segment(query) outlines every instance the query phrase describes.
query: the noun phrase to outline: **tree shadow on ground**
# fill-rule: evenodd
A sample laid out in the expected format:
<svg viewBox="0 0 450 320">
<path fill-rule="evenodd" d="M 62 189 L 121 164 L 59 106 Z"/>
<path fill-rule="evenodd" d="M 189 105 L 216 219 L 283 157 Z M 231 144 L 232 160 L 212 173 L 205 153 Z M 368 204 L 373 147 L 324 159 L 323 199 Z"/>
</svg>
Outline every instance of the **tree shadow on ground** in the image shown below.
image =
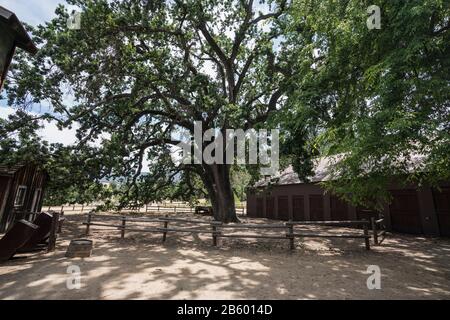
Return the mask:
<svg viewBox="0 0 450 320">
<path fill-rule="evenodd" d="M 0 299 L 349 299 L 450 298 L 450 241 L 400 235 L 390 236 L 382 244 L 366 251 L 361 240 L 322 239 L 318 240 L 298 239 L 294 253 L 289 252 L 287 241 L 254 241 L 238 239 L 223 239 L 217 248 L 213 247 L 210 236 L 169 234 L 166 244 L 161 242 L 161 234 L 128 233 L 122 241 L 118 230 L 93 229 L 91 238 L 95 241 L 93 255 L 89 258 L 67 259 L 64 254 L 71 239 L 83 237 L 82 216 L 69 216 L 62 236 L 54 253 L 43 253 L 33 254 L 24 259 L 10 261 L 0 266 Z M 377 265 L 381 268 L 382 290 L 368 290 L 366 269 L 370 265 Z M 73 264 L 78 265 L 81 271 L 81 289 L 69 290 L 66 285 L 69 278 L 67 267 Z"/>
</svg>

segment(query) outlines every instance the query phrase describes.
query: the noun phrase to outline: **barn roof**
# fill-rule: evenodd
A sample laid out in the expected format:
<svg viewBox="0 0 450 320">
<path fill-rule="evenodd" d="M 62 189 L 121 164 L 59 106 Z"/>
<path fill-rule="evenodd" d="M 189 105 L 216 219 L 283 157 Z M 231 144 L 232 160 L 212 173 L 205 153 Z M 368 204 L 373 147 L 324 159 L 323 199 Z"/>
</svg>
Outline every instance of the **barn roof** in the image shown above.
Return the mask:
<svg viewBox="0 0 450 320">
<path fill-rule="evenodd" d="M 307 178 L 310 183 L 329 181 L 333 178 L 332 177 L 330 168 L 342 159 L 346 154 L 339 154 L 334 156 L 317 158 L 313 160 L 313 174 Z M 255 187 L 260 187 L 267 186 L 269 183 L 277 185 L 282 185 L 301 184 L 307 182 L 300 179 L 297 173 L 294 171 L 292 166 L 288 166 L 287 168 L 280 172 L 275 176 L 268 179 L 260 179 L 255 185 Z M 425 158 L 425 156 L 420 154 L 414 154 L 410 156 L 407 171 L 413 172 L 419 169 Z"/>
<path fill-rule="evenodd" d="M 293 168 L 290 164 L 287 168 L 280 172 L 275 176 L 268 179 L 262 179 L 255 184 L 255 187 L 259 187 L 266 186 L 270 180 L 272 184 L 283 185 L 298 184 L 305 183 L 305 181 L 301 180 L 296 172 L 294 172 Z M 314 168 L 313 170 L 314 174 L 308 178 L 309 182 L 315 183 L 316 182 L 326 181 L 330 179 L 329 174 L 327 169 L 331 162 L 331 159 L 325 157 L 321 158 L 313 159 Z"/>
<path fill-rule="evenodd" d="M 20 164 L 19 165 L 15 165 L 11 166 L 0 165 L 0 176 L 10 176 L 14 175 L 17 171 L 24 167 L 26 165 Z"/>
<path fill-rule="evenodd" d="M 24 27 L 15 14 L 4 7 L 0 6 L 0 21 L 8 27 L 14 32 L 15 38 L 15 45 L 20 48 L 34 55 L 37 51 L 37 47 L 34 44 L 26 31 Z"/>
</svg>

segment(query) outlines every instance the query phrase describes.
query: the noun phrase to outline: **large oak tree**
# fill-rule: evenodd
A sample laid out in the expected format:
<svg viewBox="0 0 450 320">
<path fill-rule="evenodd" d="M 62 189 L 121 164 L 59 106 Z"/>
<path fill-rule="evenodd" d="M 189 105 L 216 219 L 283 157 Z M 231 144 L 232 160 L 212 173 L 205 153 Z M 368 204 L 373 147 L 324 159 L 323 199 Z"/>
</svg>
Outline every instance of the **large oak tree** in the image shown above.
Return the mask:
<svg viewBox="0 0 450 320">
<path fill-rule="evenodd" d="M 49 101 L 53 111 L 44 117 L 57 121 L 61 127 L 78 126 L 76 151 L 89 167 L 96 168 L 98 177 L 127 177 L 128 195 L 148 202 L 162 187 L 175 181 L 184 181 L 187 189 L 196 187 L 190 184 L 194 175 L 200 178 L 213 206 L 215 218 L 226 222 L 237 221 L 230 177 L 230 165 L 221 164 L 199 165 L 174 164 L 171 159 L 172 146 L 178 143 L 170 133 L 183 130 L 193 133 L 195 121 L 201 121 L 204 131 L 208 129 L 258 128 L 265 124 L 273 113 L 285 107 L 285 97 L 298 61 L 283 35 L 289 3 L 283 0 L 269 1 L 217 0 L 159 1 L 133 0 L 114 1 L 69 0 L 69 4 L 76 5 L 81 11 L 81 29 L 69 30 L 66 23 L 70 13 L 60 5 L 53 20 L 33 30 L 33 37 L 40 47 L 39 53 L 33 60 L 23 57 L 17 60 L 7 86 L 10 102 L 18 106 L 33 102 Z M 141 175 L 146 156 L 150 163 L 150 174 Z M 67 99 L 67 93 L 71 95 L 71 101 Z"/>
</svg>

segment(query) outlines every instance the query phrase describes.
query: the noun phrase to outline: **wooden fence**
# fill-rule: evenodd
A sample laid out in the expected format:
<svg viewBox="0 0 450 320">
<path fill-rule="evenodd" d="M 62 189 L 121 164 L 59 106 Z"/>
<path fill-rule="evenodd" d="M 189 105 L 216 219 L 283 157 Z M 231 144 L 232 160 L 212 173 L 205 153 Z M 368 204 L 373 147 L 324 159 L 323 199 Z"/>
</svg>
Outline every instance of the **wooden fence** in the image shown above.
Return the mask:
<svg viewBox="0 0 450 320">
<path fill-rule="evenodd" d="M 140 232 L 161 233 L 163 242 L 166 241 L 168 233 L 196 233 L 211 234 L 213 245 L 217 247 L 219 238 L 243 238 L 288 240 L 290 250 L 295 250 L 295 238 L 319 237 L 322 238 L 346 238 L 363 239 L 366 249 L 370 251 L 370 240 L 369 229 L 371 222 L 366 220 L 348 221 L 305 221 L 299 222 L 289 221 L 284 223 L 272 224 L 224 224 L 218 221 L 177 218 L 167 216 L 155 218 L 122 216 L 112 215 L 96 215 L 90 212 L 87 216 L 87 221 L 83 223 L 86 227 L 86 235 L 89 236 L 91 226 L 98 226 L 116 229 L 120 231 L 121 238 L 125 237 L 126 231 Z M 361 229 L 354 229 L 352 233 L 338 234 L 305 232 L 299 228 L 306 225 L 345 227 L 363 226 L 361 233 Z M 279 230 L 279 234 L 266 234 L 230 233 L 226 230 L 265 230 L 263 229 Z M 138 227 L 128 223 L 137 223 L 135 222 L 159 224 L 157 225 Z M 373 229 L 374 244 L 379 244 L 380 233 Z M 378 225 L 384 221 L 377 220 Z M 180 222 L 183 226 L 177 226 Z M 110 220 L 105 221 L 105 217 Z"/>
<path fill-rule="evenodd" d="M 184 205 L 176 205 L 154 204 L 148 204 L 143 206 L 133 206 L 127 207 L 122 209 L 122 212 L 152 213 L 168 214 L 171 213 L 175 214 L 178 213 L 195 213 L 195 207 Z M 74 212 L 78 212 L 83 213 L 91 211 L 96 209 L 98 207 L 95 205 L 64 205 L 60 206 L 46 206 L 42 209 L 47 209 L 47 211 Z M 246 207 L 236 207 L 236 213 L 242 215 L 246 214 Z"/>
<path fill-rule="evenodd" d="M 373 216 L 371 219 L 371 224 L 374 241 L 375 244 L 377 245 L 381 244 L 384 239 L 385 239 L 386 233 L 386 227 L 385 223 L 384 218 L 376 220 Z"/>
</svg>

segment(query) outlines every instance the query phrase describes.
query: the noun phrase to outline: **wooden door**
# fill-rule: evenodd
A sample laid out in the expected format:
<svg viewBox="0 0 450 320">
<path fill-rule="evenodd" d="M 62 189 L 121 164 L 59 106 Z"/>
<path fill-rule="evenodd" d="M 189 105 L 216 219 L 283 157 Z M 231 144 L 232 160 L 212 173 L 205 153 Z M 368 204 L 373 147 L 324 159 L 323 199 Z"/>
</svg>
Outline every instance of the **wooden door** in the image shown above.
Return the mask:
<svg viewBox="0 0 450 320">
<path fill-rule="evenodd" d="M 256 210 L 255 217 L 262 218 L 260 217 L 264 217 L 264 213 L 263 198 L 259 197 L 256 200 Z"/>
<path fill-rule="evenodd" d="M 443 188 L 440 190 L 433 190 L 434 201 L 439 225 L 440 235 L 448 237 L 450 236 L 450 188 Z"/>
<path fill-rule="evenodd" d="M 390 210 L 391 222 L 392 230 L 405 233 L 416 234 L 422 234 L 422 226 L 420 218 L 420 213 L 417 195 L 417 192 L 414 190 L 396 190 L 392 192 L 393 199 L 390 205 Z"/>
<path fill-rule="evenodd" d="M 266 198 L 266 213 L 265 217 L 269 219 L 274 219 L 275 217 L 274 206 L 275 204 L 274 197 L 271 196 Z"/>
<path fill-rule="evenodd" d="M 331 220 L 336 221 L 341 221 L 348 220 L 348 206 L 346 202 L 342 200 L 335 196 L 331 195 L 330 200 Z"/>
<path fill-rule="evenodd" d="M 309 196 L 310 206 L 310 220 L 313 221 L 320 221 L 324 220 L 324 211 L 323 196 L 321 195 L 311 195 Z"/>
<path fill-rule="evenodd" d="M 293 220 L 296 221 L 304 221 L 306 220 L 305 216 L 304 205 L 304 197 L 300 195 L 296 195 L 292 197 L 293 216 Z"/>
<path fill-rule="evenodd" d="M 289 207 L 288 196 L 279 196 L 278 199 L 278 219 L 281 220 L 289 220 Z"/>
</svg>

